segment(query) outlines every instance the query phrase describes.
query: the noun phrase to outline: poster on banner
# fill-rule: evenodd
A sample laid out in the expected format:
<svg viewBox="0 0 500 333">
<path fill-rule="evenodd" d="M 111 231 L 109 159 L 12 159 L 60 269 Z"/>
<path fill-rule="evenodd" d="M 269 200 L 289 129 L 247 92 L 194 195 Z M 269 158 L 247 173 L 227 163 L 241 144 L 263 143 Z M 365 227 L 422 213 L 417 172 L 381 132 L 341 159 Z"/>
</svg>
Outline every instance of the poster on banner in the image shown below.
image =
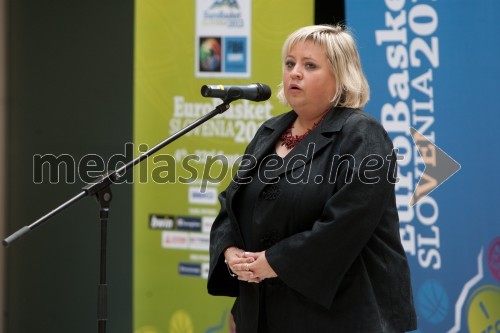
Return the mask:
<svg viewBox="0 0 500 333">
<path fill-rule="evenodd" d="M 499 143 L 496 126 L 500 120 L 500 114 L 491 108 L 498 103 L 497 98 L 500 85 L 500 44 L 496 43 L 500 30 L 497 18 L 500 13 L 500 1 L 481 0 L 471 4 L 466 1 L 374 1 L 346 0 L 346 21 L 356 36 L 364 69 L 371 88 L 371 99 L 365 110 L 379 119 L 398 149 L 398 180 L 396 184 L 396 195 L 400 221 L 400 233 L 403 245 L 410 262 L 419 333 L 500 332 L 500 224 L 498 220 L 498 181 L 496 177 L 500 156 L 492 151 Z M 446 160 L 455 160 L 461 167 L 455 168 L 456 174 L 445 181 L 434 183 L 433 190 L 419 196 L 419 184 L 432 185 L 429 181 L 428 154 L 440 150 L 441 155 L 432 155 L 433 167 L 446 174 Z M 418 149 L 418 140 L 424 140 L 436 149 L 424 151 Z M 474 21 L 482 22 L 477 25 L 463 24 Z M 415 140 L 416 131 L 419 139 Z"/>
<path fill-rule="evenodd" d="M 195 71 L 197 77 L 240 78 L 249 78 L 251 74 L 251 8 L 252 0 L 241 1 L 231 0 L 218 1 L 208 0 L 196 0 L 196 30 L 195 45 L 196 67 Z"/>
<path fill-rule="evenodd" d="M 209 259 L 209 232 L 219 208 L 218 195 L 229 183 L 246 146 L 262 122 L 288 110 L 273 95 L 269 100 L 260 102 L 238 100 L 231 103 L 230 109 L 189 132 L 138 165 L 134 174 L 134 236 L 133 317 L 134 333 L 213 332 L 232 332 L 230 311 L 235 298 L 209 296 L 206 289 Z M 203 97 L 200 92 L 202 85 L 243 85 L 257 82 L 269 85 L 275 94 L 281 79 L 281 47 L 287 35 L 298 27 L 311 24 L 313 20 L 313 0 L 291 2 L 255 0 L 204 0 L 176 2 L 165 0 L 137 0 L 135 7 L 134 135 L 134 151 L 137 156 L 214 109 L 223 101 Z M 283 21 L 275 20 L 276 11 L 291 19 Z"/>
</svg>

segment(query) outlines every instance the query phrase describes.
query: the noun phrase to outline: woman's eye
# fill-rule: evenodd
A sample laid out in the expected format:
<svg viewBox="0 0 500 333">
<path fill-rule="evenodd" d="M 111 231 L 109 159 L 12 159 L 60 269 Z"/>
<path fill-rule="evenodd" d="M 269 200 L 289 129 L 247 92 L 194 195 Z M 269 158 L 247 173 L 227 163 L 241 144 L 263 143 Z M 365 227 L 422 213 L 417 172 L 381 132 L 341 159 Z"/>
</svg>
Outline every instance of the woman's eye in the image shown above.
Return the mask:
<svg viewBox="0 0 500 333">
<path fill-rule="evenodd" d="M 285 63 L 285 67 L 289 68 L 290 69 L 294 67 L 295 63 L 291 61 L 286 61 Z"/>
<path fill-rule="evenodd" d="M 305 66 L 307 69 L 315 69 L 317 67 L 316 64 L 312 63 L 306 63 Z"/>
</svg>

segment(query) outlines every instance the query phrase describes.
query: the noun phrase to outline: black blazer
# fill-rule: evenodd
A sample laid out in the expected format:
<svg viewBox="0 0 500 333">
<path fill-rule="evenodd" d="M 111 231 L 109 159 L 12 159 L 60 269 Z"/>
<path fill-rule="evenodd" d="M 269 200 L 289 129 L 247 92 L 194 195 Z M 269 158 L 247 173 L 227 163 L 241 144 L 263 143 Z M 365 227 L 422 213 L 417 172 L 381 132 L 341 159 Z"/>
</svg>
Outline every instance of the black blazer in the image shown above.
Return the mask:
<svg viewBox="0 0 500 333">
<path fill-rule="evenodd" d="M 242 166 L 229 186 L 219 197 L 221 210 L 212 227 L 210 242 L 210 267 L 208 281 L 208 292 L 213 295 L 238 296 L 233 311 L 238 333 L 257 332 L 259 312 L 265 314 L 269 332 L 403 332 L 417 329 L 408 264 L 399 236 L 399 223 L 394 189 L 395 161 L 392 143 L 386 132 L 376 120 L 360 110 L 336 108 L 331 110 L 324 120 L 285 157 L 283 168 L 268 167 L 263 174 L 263 158 L 273 150 L 281 134 L 297 117 L 293 111 L 270 119 L 261 126 L 247 148 Z M 253 213 L 254 230 L 269 263 L 279 277 L 265 280 L 259 284 L 241 282 L 229 275 L 223 260 L 223 250 L 232 245 L 246 249 L 233 209 L 241 183 L 249 181 L 251 177 L 261 185 Z M 264 178 L 258 179 L 257 166 Z M 252 167 L 252 161 L 262 163 Z"/>
</svg>

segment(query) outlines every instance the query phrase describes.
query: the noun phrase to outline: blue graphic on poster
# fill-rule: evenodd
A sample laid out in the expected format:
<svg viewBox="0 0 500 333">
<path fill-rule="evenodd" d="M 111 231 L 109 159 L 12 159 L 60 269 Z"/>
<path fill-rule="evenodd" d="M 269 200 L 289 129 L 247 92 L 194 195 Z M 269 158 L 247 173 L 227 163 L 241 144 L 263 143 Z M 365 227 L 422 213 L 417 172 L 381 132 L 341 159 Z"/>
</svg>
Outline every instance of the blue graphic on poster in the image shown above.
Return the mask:
<svg viewBox="0 0 500 333">
<path fill-rule="evenodd" d="M 415 304 L 418 317 L 418 333 L 449 332 L 500 332 L 500 260 L 499 181 L 496 175 L 500 159 L 498 152 L 500 114 L 497 107 L 500 88 L 500 24 L 497 19 L 500 14 L 500 2 L 495 0 L 464 1 L 398 0 L 375 1 L 347 0 L 346 5 L 346 21 L 356 38 L 363 66 L 371 88 L 371 99 L 365 110 L 379 119 L 399 150 L 398 182 L 395 187 L 400 218 L 400 234 L 411 268 Z M 462 165 L 458 172 L 416 204 L 410 206 L 410 200 L 426 166 L 411 137 L 411 126 Z"/>
<path fill-rule="evenodd" d="M 225 47 L 225 72 L 245 72 L 247 65 L 247 41 L 245 37 L 228 37 L 224 39 Z"/>
</svg>

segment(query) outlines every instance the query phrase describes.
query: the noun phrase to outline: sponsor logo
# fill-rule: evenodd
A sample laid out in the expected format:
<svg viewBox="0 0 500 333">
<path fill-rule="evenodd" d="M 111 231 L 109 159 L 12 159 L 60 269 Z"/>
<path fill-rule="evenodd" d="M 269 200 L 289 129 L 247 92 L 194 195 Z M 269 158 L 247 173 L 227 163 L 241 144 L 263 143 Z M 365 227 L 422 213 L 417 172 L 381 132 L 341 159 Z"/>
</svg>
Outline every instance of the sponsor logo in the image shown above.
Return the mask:
<svg viewBox="0 0 500 333">
<path fill-rule="evenodd" d="M 149 227 L 150 229 L 157 230 L 172 230 L 174 227 L 174 220 L 173 216 L 164 215 L 150 214 Z"/>
<path fill-rule="evenodd" d="M 209 246 L 210 238 L 209 234 L 195 233 L 190 233 L 189 236 L 189 245 L 190 249 L 196 250 L 207 251 L 209 250 Z"/>
<path fill-rule="evenodd" d="M 187 232 L 169 231 L 164 231 L 162 234 L 162 247 L 164 248 L 181 249 L 187 249 L 189 244 L 189 237 Z"/>
<path fill-rule="evenodd" d="M 210 233 L 213 223 L 215 219 L 215 217 L 203 217 L 202 220 L 202 232 L 206 233 Z"/>
<path fill-rule="evenodd" d="M 202 263 L 201 266 L 201 277 L 205 279 L 208 279 L 209 269 L 209 264 L 207 263 Z"/>
<path fill-rule="evenodd" d="M 204 192 L 201 192 L 199 187 L 189 187 L 188 198 L 188 202 L 191 204 L 201 204 L 216 205 L 217 203 L 217 190 L 214 188 L 206 188 Z"/>
<path fill-rule="evenodd" d="M 202 222 L 200 217 L 196 217 L 178 216 L 176 220 L 176 226 L 178 230 L 197 231 L 201 231 L 202 227 Z"/>
<path fill-rule="evenodd" d="M 202 269 L 200 264 L 190 263 L 179 263 L 178 270 L 179 275 L 197 276 L 201 276 Z"/>
</svg>

